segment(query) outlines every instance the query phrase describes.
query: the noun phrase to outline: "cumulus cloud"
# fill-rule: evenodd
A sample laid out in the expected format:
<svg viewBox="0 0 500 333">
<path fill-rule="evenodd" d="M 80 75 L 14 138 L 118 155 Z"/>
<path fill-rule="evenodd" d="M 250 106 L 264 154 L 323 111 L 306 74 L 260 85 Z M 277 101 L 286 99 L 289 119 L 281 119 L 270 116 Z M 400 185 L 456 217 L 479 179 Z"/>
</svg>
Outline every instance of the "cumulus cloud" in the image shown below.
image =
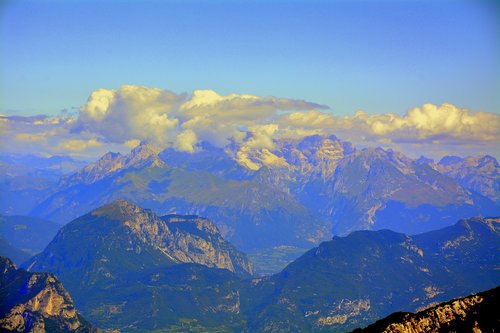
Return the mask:
<svg viewBox="0 0 500 333">
<path fill-rule="evenodd" d="M 257 149 L 268 148 L 272 148 L 273 144 L 273 139 L 274 135 L 278 132 L 279 128 L 278 124 L 268 124 L 264 125 L 259 125 L 253 126 L 249 128 L 249 137 L 247 141 L 246 139 L 245 145 L 249 148 Z"/>
<path fill-rule="evenodd" d="M 190 94 L 177 94 L 167 90 L 140 86 L 125 85 L 117 89 L 100 89 L 92 92 L 87 101 L 80 109 L 78 115 L 53 117 L 40 116 L 32 117 L 0 117 L 0 137 L 3 151 L 20 150 L 51 154 L 66 153 L 75 155 L 96 154 L 109 150 L 127 151 L 145 141 L 164 147 L 171 146 L 178 150 L 192 153 L 197 151 L 199 142 L 206 141 L 220 148 L 234 142 L 241 146 L 241 160 L 245 159 L 244 153 L 252 149 L 272 149 L 273 139 L 290 137 L 295 138 L 316 134 L 334 134 L 343 139 L 364 145 L 382 145 L 387 147 L 400 148 L 405 145 L 415 147 L 424 144 L 446 146 L 494 145 L 500 141 L 500 115 L 486 112 L 475 112 L 446 103 L 441 105 L 428 104 L 411 109 L 402 115 L 393 113 L 373 114 L 362 112 L 347 116 L 337 116 L 326 110 L 326 106 L 301 100 L 240 94 L 221 95 L 211 90 L 197 90 Z"/>
<path fill-rule="evenodd" d="M 191 153 L 195 151 L 195 147 L 198 141 L 198 140 L 197 136 L 195 132 L 189 129 L 183 131 L 177 135 L 176 140 L 174 144 L 174 148 L 179 151 L 187 152 Z"/>
<path fill-rule="evenodd" d="M 232 140 L 240 143 L 246 136 L 247 131 L 251 131 L 255 126 L 270 123 L 277 117 L 279 111 L 283 111 L 324 109 L 328 107 L 319 104 L 298 100 L 270 97 L 260 97 L 252 95 L 244 95 L 232 94 L 225 96 L 220 95 L 213 91 L 209 90 L 194 91 L 190 99 L 181 105 L 178 115 L 182 123 L 182 128 L 191 130 L 197 133 L 198 139 L 207 141 L 217 146 L 225 146 Z"/>
<path fill-rule="evenodd" d="M 68 140 L 64 140 L 59 143 L 56 147 L 56 150 L 62 152 L 79 152 L 90 148 L 99 147 L 103 144 L 95 139 L 84 140 L 78 139 L 70 139 Z"/>
<path fill-rule="evenodd" d="M 59 155 L 70 155 L 75 157 L 90 158 L 94 159 L 96 155 L 100 155 L 111 149 L 125 151 L 126 149 L 120 145 L 110 144 L 102 140 L 97 133 L 89 132 L 81 132 L 77 133 L 73 132 L 73 128 L 76 121 L 75 117 L 48 117 L 44 116 L 28 117 L 22 117 L 18 116 L 10 117 L 4 116 L 0 118 L 0 150 L 2 153 L 21 154 L 33 154 L 46 156 Z"/>
<path fill-rule="evenodd" d="M 184 95 L 178 95 L 166 90 L 137 86 L 125 85 L 116 90 L 100 89 L 92 93 L 87 102 L 80 110 L 79 117 L 76 128 L 81 131 L 89 131 L 97 133 L 110 142 L 123 143 L 129 140 L 140 140 L 149 141 L 159 144 L 165 144 L 168 140 L 168 132 L 178 125 L 179 120 L 170 115 L 184 99 Z"/>
<path fill-rule="evenodd" d="M 437 141 L 462 143 L 496 141 L 500 140 L 499 130 L 500 126 L 500 115 L 486 112 L 472 112 L 467 109 L 457 107 L 447 102 L 439 106 L 428 104 L 410 110 L 402 116 L 393 113 L 381 114 L 370 114 L 363 112 L 358 112 L 353 116 L 337 117 L 333 115 L 314 111 L 301 113 L 297 112 L 282 116 L 277 122 L 284 128 L 316 130 L 328 133 L 341 133 L 349 137 L 359 136 L 366 140 L 400 143 L 407 142 L 420 143 Z"/>
</svg>

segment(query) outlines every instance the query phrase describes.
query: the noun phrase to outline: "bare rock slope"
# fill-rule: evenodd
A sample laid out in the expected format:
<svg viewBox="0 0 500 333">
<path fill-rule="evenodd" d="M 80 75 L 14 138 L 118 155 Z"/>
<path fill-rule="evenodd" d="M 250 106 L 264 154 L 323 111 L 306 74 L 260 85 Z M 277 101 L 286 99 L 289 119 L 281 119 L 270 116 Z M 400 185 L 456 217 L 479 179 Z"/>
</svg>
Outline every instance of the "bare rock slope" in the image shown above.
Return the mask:
<svg viewBox="0 0 500 333">
<path fill-rule="evenodd" d="M 500 287 L 473 295 L 443 303 L 417 313 L 397 312 L 363 329 L 357 329 L 352 333 L 390 333 L 408 333 L 431 332 L 441 333 L 462 332 L 472 332 L 476 333 L 487 332 L 500 332 L 500 319 L 496 311 L 500 293 Z"/>
<path fill-rule="evenodd" d="M 17 269 L 12 261 L 4 257 L 0 257 L 0 332 L 35 332 L 39 333 L 48 332 L 99 332 L 101 331 L 88 323 L 79 314 L 74 305 L 71 297 L 60 282 L 52 274 L 44 273 L 31 273 L 21 269 Z"/>
</svg>

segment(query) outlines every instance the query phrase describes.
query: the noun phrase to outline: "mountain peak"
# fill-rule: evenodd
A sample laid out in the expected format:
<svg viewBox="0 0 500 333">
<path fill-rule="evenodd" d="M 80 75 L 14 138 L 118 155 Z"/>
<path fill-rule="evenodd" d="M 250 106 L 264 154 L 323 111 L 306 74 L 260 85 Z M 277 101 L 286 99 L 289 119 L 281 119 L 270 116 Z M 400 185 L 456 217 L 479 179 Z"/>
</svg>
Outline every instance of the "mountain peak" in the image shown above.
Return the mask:
<svg viewBox="0 0 500 333">
<path fill-rule="evenodd" d="M 463 158 L 457 156 L 453 156 L 449 155 L 450 156 L 444 156 L 438 163 L 438 164 L 446 166 L 453 164 L 459 163 L 463 161 Z"/>
<path fill-rule="evenodd" d="M 68 187 L 79 184 L 92 184 L 121 169 L 124 165 L 124 156 L 119 153 L 112 152 L 108 152 L 100 158 L 97 161 L 86 166 L 82 169 L 71 175 L 61 178 L 59 186 L 62 187 Z"/>
<path fill-rule="evenodd" d="M 493 168 L 498 168 L 499 166 L 498 161 L 493 157 L 489 155 L 482 155 L 480 156 L 474 157 L 470 157 L 466 158 L 467 164 L 473 166 L 477 168 L 485 168 L 489 166 Z"/>
<path fill-rule="evenodd" d="M 117 200 L 115 200 L 105 205 L 98 209 L 115 208 L 132 209 L 139 208 L 138 206 L 127 200 L 121 199 Z"/>
<path fill-rule="evenodd" d="M 0 274 L 5 274 L 11 271 L 17 270 L 16 269 L 16 267 L 12 260 L 8 259 L 10 258 L 2 257 L 0 255 Z"/>
<path fill-rule="evenodd" d="M 418 164 L 433 164 L 434 162 L 434 160 L 430 158 L 426 157 L 422 155 L 417 159 L 416 158 L 415 163 Z"/>
<path fill-rule="evenodd" d="M 458 225 L 462 225 L 463 226 L 467 229 L 472 229 L 476 225 L 482 225 L 487 227 L 490 231 L 499 235 L 500 235 L 500 217 L 484 217 L 486 218 L 478 217 L 471 217 L 473 218 L 464 219 L 459 221 Z"/>
<path fill-rule="evenodd" d="M 165 166 L 158 155 L 162 150 L 162 149 L 154 145 L 146 143 L 142 143 L 136 147 L 127 155 L 123 155 L 119 153 L 109 152 L 105 154 L 95 162 L 88 165 L 79 171 L 69 176 L 61 178 L 60 187 L 68 187 L 79 184 L 93 184 L 118 172 L 124 169 L 132 167 L 137 168 L 141 168 L 147 166 Z"/>
<path fill-rule="evenodd" d="M 157 156 L 163 149 L 158 146 L 155 145 L 150 143 L 145 142 L 140 144 L 131 150 L 131 153 L 128 155 L 130 159 L 144 159 L 148 158 L 152 156 Z"/>
<path fill-rule="evenodd" d="M 154 166 L 163 166 L 164 164 L 158 156 L 161 152 L 162 148 L 152 144 L 144 142 L 146 143 L 142 143 L 133 149 L 126 157 L 125 163 L 125 167 L 142 167 L 147 165 Z"/>
<path fill-rule="evenodd" d="M 81 241 L 82 237 L 86 237 L 89 243 L 96 242 L 86 249 L 93 254 L 84 256 L 85 258 L 99 256 L 106 262 L 111 257 L 119 257 L 130 262 L 130 267 L 142 267 L 147 260 L 155 266 L 185 263 L 195 263 L 211 267 L 226 269 L 244 276 L 253 275 L 253 268 L 247 258 L 232 245 L 222 238 L 219 231 L 211 221 L 193 216 L 179 216 L 161 218 L 149 209 L 144 209 L 127 200 L 115 200 L 71 222 L 64 227 L 45 251 L 33 259 L 37 269 L 45 269 L 48 260 L 55 261 L 59 260 L 77 262 L 84 260 L 76 255 L 71 259 L 64 257 L 55 259 L 52 254 L 63 248 L 71 247 L 74 242 Z M 109 270 L 112 264 L 107 263 L 103 269 Z M 144 253 L 154 254 L 149 259 Z"/>
<path fill-rule="evenodd" d="M 438 171 L 456 180 L 459 184 L 496 202 L 500 202 L 500 168 L 497 160 L 493 157 L 489 155 L 483 155 L 481 156 L 470 156 L 465 158 L 461 158 L 453 156 L 446 156 L 438 163 L 437 167 Z"/>
<path fill-rule="evenodd" d="M 115 200 L 103 206 L 92 211 L 91 214 L 95 216 L 104 217 L 122 222 L 133 221 L 141 221 L 143 222 L 151 218 L 157 218 L 156 215 L 149 210 L 140 207 L 127 200 Z"/>
<path fill-rule="evenodd" d="M 0 295 L 2 295 L 2 303 L 0 307 L 0 331 L 15 332 L 78 332 L 101 332 L 89 324 L 79 314 L 75 308 L 71 297 L 61 283 L 52 274 L 42 273 L 31 273 L 21 269 L 17 269 L 10 259 L 0 256 Z"/>
</svg>

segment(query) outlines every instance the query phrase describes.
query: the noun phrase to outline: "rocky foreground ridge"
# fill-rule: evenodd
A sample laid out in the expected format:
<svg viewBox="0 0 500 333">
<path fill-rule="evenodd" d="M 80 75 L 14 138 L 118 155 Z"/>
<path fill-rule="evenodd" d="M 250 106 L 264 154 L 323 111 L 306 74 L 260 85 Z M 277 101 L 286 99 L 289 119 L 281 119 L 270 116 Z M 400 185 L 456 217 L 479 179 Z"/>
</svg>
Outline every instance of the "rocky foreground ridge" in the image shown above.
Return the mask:
<svg viewBox="0 0 500 333">
<path fill-rule="evenodd" d="M 0 332 L 77 332 L 96 333 L 101 331 L 88 323 L 77 311 L 70 296 L 63 286 L 51 273 L 31 273 L 21 269 L 17 269 L 10 259 L 0 257 Z"/>
<path fill-rule="evenodd" d="M 500 319 L 498 315 L 497 308 L 500 295 L 500 286 L 493 289 L 473 295 L 449 301 L 416 313 L 400 312 L 395 313 L 363 329 L 356 329 L 351 333 L 409 333 L 432 332 L 438 333 L 469 332 L 479 333 L 484 332 L 496 332 L 500 331 Z"/>
<path fill-rule="evenodd" d="M 219 256 L 203 256 L 204 246 L 192 249 L 189 242 L 199 237 L 200 242 L 216 235 L 214 227 L 195 217 L 173 215 L 160 218 L 151 212 L 124 201 L 120 201 L 96 210 L 66 225 L 44 251 L 23 265 L 31 271 L 46 271 L 57 275 L 74 298 L 76 305 L 89 320 L 103 328 L 117 328 L 125 332 L 157 331 L 168 332 L 344 332 L 367 325 L 396 311 L 416 311 L 420 308 L 498 286 L 500 282 L 500 274 L 498 270 L 500 239 L 500 218 L 477 218 L 462 220 L 453 226 L 419 235 L 411 236 L 387 230 L 375 231 L 357 231 L 345 237 L 336 237 L 307 252 L 276 275 L 243 280 L 228 269 L 220 269 L 216 266 L 208 267 L 207 261 Z"/>
</svg>

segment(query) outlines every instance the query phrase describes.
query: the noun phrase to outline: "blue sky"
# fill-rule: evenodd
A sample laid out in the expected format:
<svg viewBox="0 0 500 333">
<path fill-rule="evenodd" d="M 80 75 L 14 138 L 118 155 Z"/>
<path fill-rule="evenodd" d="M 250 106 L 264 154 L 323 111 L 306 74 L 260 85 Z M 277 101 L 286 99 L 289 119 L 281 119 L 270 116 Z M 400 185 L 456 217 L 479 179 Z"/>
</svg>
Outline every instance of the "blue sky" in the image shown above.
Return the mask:
<svg viewBox="0 0 500 333">
<path fill-rule="evenodd" d="M 169 89 L 177 93 L 199 89 L 212 89 L 222 94 L 241 93 L 302 99 L 328 105 L 335 114 L 351 114 L 360 109 L 369 113 L 404 112 L 413 107 L 428 103 L 440 104 L 446 101 L 475 111 L 500 112 L 500 85 L 499 44 L 500 36 L 499 7 L 488 1 L 366 1 L 362 2 L 300 1 L 251 1 L 243 3 L 231 1 L 198 2 L 194 1 L 140 1 L 5 1 L 1 3 L 0 113 L 13 115 L 56 114 L 62 109 L 82 106 L 92 91 L 99 88 L 117 88 L 124 83 Z"/>
</svg>

